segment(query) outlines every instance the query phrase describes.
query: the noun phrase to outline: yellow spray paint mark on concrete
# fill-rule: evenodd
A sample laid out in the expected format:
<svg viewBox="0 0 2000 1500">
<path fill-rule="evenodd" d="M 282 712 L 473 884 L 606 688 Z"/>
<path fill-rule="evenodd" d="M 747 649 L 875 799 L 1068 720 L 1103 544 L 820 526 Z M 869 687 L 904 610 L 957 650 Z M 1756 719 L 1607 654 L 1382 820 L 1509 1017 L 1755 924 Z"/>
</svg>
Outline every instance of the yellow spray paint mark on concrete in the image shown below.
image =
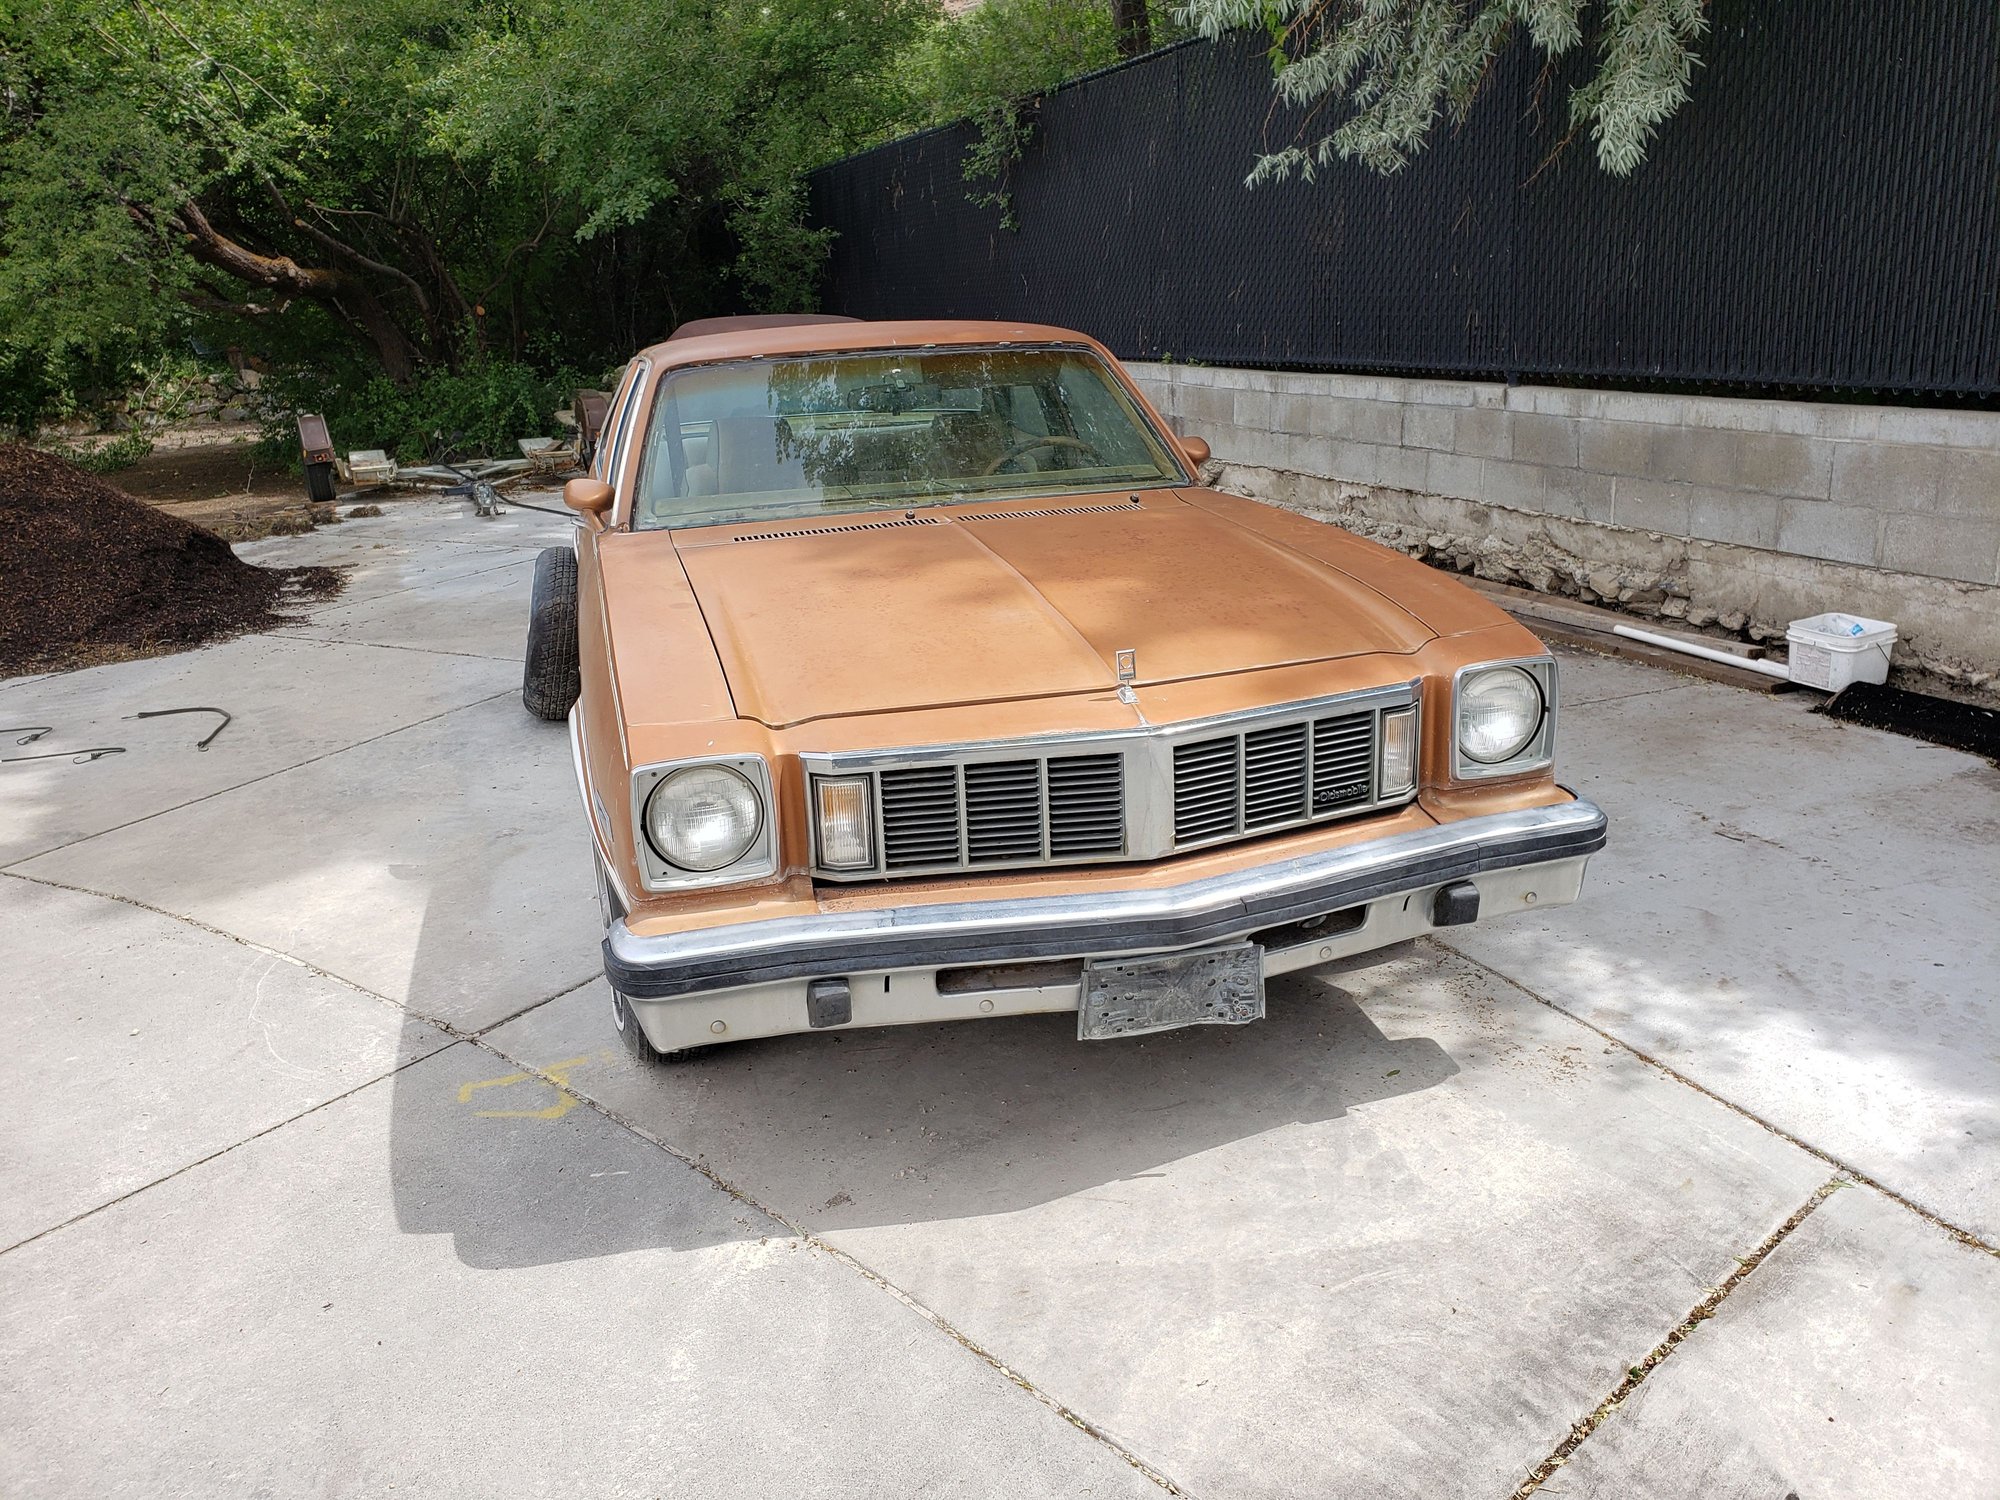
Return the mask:
<svg viewBox="0 0 2000 1500">
<path fill-rule="evenodd" d="M 519 1071 L 495 1078 L 468 1082 L 460 1086 L 458 1093 L 459 1103 L 471 1103 L 476 1091 L 525 1083 L 545 1083 L 551 1079 L 566 1088 L 570 1083 L 569 1075 L 572 1070 L 590 1060 L 587 1055 L 546 1066 L 538 1073 Z M 563 1117 L 578 1101 L 570 1094 L 558 1088 L 555 1103 L 539 1110 L 481 1110 L 475 1112 L 479 1118 L 516 1118 L 554 1120 Z"/>
</svg>

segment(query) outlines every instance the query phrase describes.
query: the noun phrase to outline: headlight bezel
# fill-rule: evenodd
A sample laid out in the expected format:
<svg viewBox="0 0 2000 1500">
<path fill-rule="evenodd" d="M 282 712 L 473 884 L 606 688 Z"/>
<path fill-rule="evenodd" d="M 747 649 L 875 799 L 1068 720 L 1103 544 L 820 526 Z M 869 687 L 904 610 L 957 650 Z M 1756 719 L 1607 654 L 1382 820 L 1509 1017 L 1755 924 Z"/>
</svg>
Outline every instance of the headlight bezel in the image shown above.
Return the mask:
<svg viewBox="0 0 2000 1500">
<path fill-rule="evenodd" d="M 631 810 L 633 834 L 644 888 L 651 893 L 746 883 L 775 876 L 778 811 L 772 792 L 772 780 L 766 759 L 756 755 L 693 757 L 645 765 L 634 770 L 631 782 Z M 731 863 L 709 871 L 688 870 L 676 864 L 654 844 L 647 814 L 648 804 L 660 785 L 681 771 L 712 767 L 732 771 L 749 783 L 759 809 L 759 826 L 744 853 Z"/>
<path fill-rule="evenodd" d="M 1449 720 L 1453 780 L 1465 782 L 1519 776 L 1547 769 L 1553 765 L 1558 702 L 1556 665 L 1553 656 L 1542 656 L 1493 660 L 1470 663 L 1454 672 Z M 1538 691 L 1541 702 L 1541 716 L 1536 727 L 1520 750 L 1501 761 L 1481 761 L 1467 754 L 1462 741 L 1460 711 L 1467 688 L 1478 676 L 1509 669 L 1526 676 Z"/>
</svg>

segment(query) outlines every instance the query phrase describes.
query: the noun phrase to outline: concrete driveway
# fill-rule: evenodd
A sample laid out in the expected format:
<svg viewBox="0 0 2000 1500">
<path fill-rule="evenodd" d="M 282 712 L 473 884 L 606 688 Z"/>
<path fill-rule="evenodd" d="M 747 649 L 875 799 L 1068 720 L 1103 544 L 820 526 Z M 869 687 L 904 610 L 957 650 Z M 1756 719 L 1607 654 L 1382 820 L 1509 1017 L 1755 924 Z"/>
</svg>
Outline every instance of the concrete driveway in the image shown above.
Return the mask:
<svg viewBox="0 0 2000 1500">
<path fill-rule="evenodd" d="M 1081 1046 L 1064 1016 L 745 1043 L 671 1073 L 641 1072 L 617 1049 L 596 964 L 597 913 L 564 732 L 521 711 L 518 658 L 532 558 L 566 523 L 526 510 L 489 522 L 421 500 L 376 519 L 242 549 L 259 560 L 353 564 L 349 591 L 297 627 L 184 655 L 0 685 L 0 725 L 56 726 L 33 750 L 124 744 L 121 756 L 0 765 L 0 1490 L 10 1495 L 1255 1496 L 1595 1496 L 1993 1496 L 2000 1469 L 2000 773 L 1971 757 L 1811 717 L 1803 698 L 1767 699 L 1622 662 L 1566 657 L 1564 775 L 1615 819 L 1580 905 L 1417 946 L 1381 969 L 1275 981 L 1265 1024 Z M 139 709 L 220 705 L 235 719 L 205 752 L 206 716 L 127 721 Z"/>
</svg>

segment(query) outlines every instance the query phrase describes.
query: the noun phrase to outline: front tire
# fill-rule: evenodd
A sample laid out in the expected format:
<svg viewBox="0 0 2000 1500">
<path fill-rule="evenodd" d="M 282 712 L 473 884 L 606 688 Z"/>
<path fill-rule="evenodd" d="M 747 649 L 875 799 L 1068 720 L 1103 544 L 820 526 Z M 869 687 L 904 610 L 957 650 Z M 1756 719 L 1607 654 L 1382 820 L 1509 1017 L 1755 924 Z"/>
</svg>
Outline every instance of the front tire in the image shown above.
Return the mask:
<svg viewBox="0 0 2000 1500">
<path fill-rule="evenodd" d="M 709 1048 L 689 1048 L 665 1051 L 655 1049 L 645 1035 L 626 997 L 613 989 L 612 996 L 614 1025 L 626 1050 L 635 1060 L 648 1067 L 667 1067 L 687 1062 Z"/>
<path fill-rule="evenodd" d="M 531 591 L 530 618 L 524 661 L 523 702 L 528 711 L 543 720 L 560 721 L 566 717 L 580 695 L 580 666 L 577 631 L 577 572 L 575 551 L 567 547 L 551 547 L 538 554 Z"/>
</svg>

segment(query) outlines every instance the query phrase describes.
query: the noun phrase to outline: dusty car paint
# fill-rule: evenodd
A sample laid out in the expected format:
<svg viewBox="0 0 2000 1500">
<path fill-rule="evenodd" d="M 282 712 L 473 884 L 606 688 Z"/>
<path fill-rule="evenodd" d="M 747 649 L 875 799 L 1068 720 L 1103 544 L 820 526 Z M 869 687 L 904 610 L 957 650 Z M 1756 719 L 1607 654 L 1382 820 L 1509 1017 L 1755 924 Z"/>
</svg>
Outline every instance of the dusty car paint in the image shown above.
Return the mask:
<svg viewBox="0 0 2000 1500">
<path fill-rule="evenodd" d="M 821 522 L 775 521 L 635 532 L 628 527 L 641 443 L 624 441 L 605 475 L 618 494 L 607 514 L 583 517 L 578 541 L 583 695 L 574 719 L 589 816 L 630 931 L 649 936 L 780 916 L 1015 895 L 1149 888 L 1480 815 L 1570 801 L 1549 770 L 1461 787 L 1452 782 L 1449 691 L 1453 673 L 1467 664 L 1544 655 L 1539 640 L 1479 595 L 1401 555 L 1324 524 L 1194 485 L 1038 501 L 1031 496 L 926 508 L 920 524 L 874 526 L 894 511 Z M 1300 829 L 1144 864 L 1010 871 L 817 887 L 812 879 L 799 754 L 971 742 L 1170 724 L 1416 679 L 1422 696 L 1421 796 L 1401 811 Z M 756 884 L 648 895 L 638 864 L 628 779 L 635 766 L 733 753 L 766 757 L 778 795 L 779 871 Z M 643 414 L 659 380 L 682 365 L 820 351 L 1004 342 L 1080 344 L 1099 353 L 1155 428 L 1170 431 L 1102 346 L 1066 330 L 962 323 L 843 323 L 725 331 L 642 350 L 612 408 Z M 1127 648 L 1138 653 L 1132 701 L 1120 699 L 1114 658 Z"/>
</svg>

